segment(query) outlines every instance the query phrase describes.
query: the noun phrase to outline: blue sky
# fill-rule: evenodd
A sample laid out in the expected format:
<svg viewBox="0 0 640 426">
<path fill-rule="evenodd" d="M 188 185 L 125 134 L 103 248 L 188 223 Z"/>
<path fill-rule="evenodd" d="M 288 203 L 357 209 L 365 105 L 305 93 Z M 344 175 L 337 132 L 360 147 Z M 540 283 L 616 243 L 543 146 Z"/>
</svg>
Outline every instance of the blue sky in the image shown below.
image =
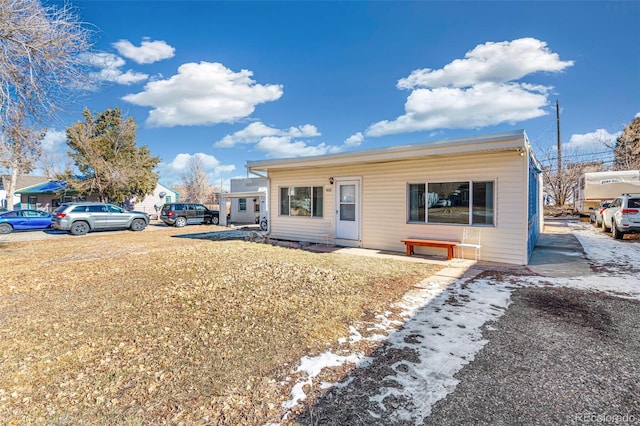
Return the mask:
<svg viewBox="0 0 640 426">
<path fill-rule="evenodd" d="M 59 119 L 50 124 L 44 147 L 57 154 L 65 152 L 64 129 L 82 118 L 83 107 L 97 113 L 117 106 L 138 124 L 137 141 L 163 160 L 158 169 L 163 183 L 178 183 L 191 156 L 200 155 L 213 184 L 227 186 L 230 178 L 246 176 L 246 160 L 325 154 L 524 129 L 538 152 L 547 152 L 557 144 L 555 101 L 561 102 L 561 139 L 569 152 L 602 151 L 599 140 L 613 140 L 640 111 L 640 2 L 635 1 L 385 2 L 104 1 L 70 1 L 93 35 L 94 47 L 90 60 L 97 83 L 92 92 L 73 99 Z"/>
</svg>

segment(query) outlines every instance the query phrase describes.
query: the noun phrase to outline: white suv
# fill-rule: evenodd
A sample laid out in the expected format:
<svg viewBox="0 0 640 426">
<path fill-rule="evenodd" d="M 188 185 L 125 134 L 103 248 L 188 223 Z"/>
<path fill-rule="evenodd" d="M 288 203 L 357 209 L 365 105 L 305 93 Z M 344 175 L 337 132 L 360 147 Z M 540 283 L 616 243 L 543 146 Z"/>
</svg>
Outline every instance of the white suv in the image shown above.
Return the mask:
<svg viewBox="0 0 640 426">
<path fill-rule="evenodd" d="M 612 236 L 617 239 L 622 239 L 626 233 L 640 233 L 640 194 L 625 194 L 616 198 L 602 214 L 602 226 L 605 231 L 611 230 Z"/>
</svg>

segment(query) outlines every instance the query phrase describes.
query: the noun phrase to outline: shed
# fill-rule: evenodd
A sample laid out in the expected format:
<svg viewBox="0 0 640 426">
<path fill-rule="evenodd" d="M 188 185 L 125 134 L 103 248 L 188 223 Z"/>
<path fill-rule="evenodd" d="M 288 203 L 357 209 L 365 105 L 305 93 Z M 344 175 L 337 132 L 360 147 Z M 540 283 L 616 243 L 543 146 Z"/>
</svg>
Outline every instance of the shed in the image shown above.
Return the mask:
<svg viewBox="0 0 640 426">
<path fill-rule="evenodd" d="M 268 179 L 267 210 L 271 238 L 299 241 L 316 241 L 319 235 L 330 235 L 336 245 L 403 252 L 405 248 L 400 239 L 415 238 L 461 241 L 465 228 L 476 228 L 481 230 L 481 260 L 522 265 L 527 264 L 543 223 L 541 171 L 524 130 L 511 132 L 309 157 L 248 161 L 247 168 L 250 173 Z M 438 254 L 437 248 L 415 247 L 417 253 Z"/>
</svg>

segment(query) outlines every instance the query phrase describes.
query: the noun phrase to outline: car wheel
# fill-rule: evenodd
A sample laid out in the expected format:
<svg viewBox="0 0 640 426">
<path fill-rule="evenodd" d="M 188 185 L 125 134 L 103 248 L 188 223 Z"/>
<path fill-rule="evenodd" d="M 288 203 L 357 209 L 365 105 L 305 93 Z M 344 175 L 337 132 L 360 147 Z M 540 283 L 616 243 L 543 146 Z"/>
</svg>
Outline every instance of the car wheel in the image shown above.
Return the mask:
<svg viewBox="0 0 640 426">
<path fill-rule="evenodd" d="M 606 232 L 608 232 L 610 229 L 611 228 L 607 226 L 606 223 L 605 219 L 603 217 L 602 224 L 602 229 Z"/>
<path fill-rule="evenodd" d="M 7 234 L 12 232 L 13 228 L 10 224 L 4 223 L 2 224 L 0 224 L 0 234 Z"/>
<path fill-rule="evenodd" d="M 615 239 L 623 239 L 624 235 L 623 233 L 618 230 L 616 225 L 614 221 L 612 224 L 611 230 L 612 236 Z"/>
<path fill-rule="evenodd" d="M 133 231 L 140 231 L 144 230 L 146 226 L 146 222 L 142 219 L 134 219 L 131 224 L 130 229 Z"/>
<path fill-rule="evenodd" d="M 210 220 L 210 224 L 217 225 L 219 224 L 219 217 L 217 216 L 212 216 Z"/>
<path fill-rule="evenodd" d="M 90 229 L 90 228 L 87 222 L 82 221 L 78 221 L 73 223 L 69 231 L 72 235 L 83 235 L 87 233 Z"/>
<path fill-rule="evenodd" d="M 184 227 L 187 223 L 187 221 L 185 217 L 178 217 L 175 222 L 175 227 Z"/>
<path fill-rule="evenodd" d="M 260 229 L 263 231 L 267 231 L 268 227 L 268 223 L 266 219 L 260 222 Z"/>
</svg>

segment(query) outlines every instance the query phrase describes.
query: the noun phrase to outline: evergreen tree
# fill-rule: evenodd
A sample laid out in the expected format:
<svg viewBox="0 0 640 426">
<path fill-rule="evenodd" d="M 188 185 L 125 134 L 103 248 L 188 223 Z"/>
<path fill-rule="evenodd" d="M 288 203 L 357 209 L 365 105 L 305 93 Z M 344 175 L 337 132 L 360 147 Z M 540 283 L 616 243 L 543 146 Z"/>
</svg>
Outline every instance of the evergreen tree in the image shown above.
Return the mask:
<svg viewBox="0 0 640 426">
<path fill-rule="evenodd" d="M 70 149 L 70 155 L 81 176 L 74 176 L 68 170 L 63 177 L 70 188 L 82 194 L 97 194 L 100 200 L 119 204 L 128 200 L 133 196 L 143 198 L 154 191 L 159 177 L 153 170 L 160 161 L 160 157 L 153 157 L 146 146 L 137 147 L 135 142 L 137 126 L 131 117 L 124 120 L 119 109 L 115 108 L 93 115 L 86 108 L 83 113 L 84 123 L 79 121 L 67 129 L 67 144 Z"/>
</svg>

